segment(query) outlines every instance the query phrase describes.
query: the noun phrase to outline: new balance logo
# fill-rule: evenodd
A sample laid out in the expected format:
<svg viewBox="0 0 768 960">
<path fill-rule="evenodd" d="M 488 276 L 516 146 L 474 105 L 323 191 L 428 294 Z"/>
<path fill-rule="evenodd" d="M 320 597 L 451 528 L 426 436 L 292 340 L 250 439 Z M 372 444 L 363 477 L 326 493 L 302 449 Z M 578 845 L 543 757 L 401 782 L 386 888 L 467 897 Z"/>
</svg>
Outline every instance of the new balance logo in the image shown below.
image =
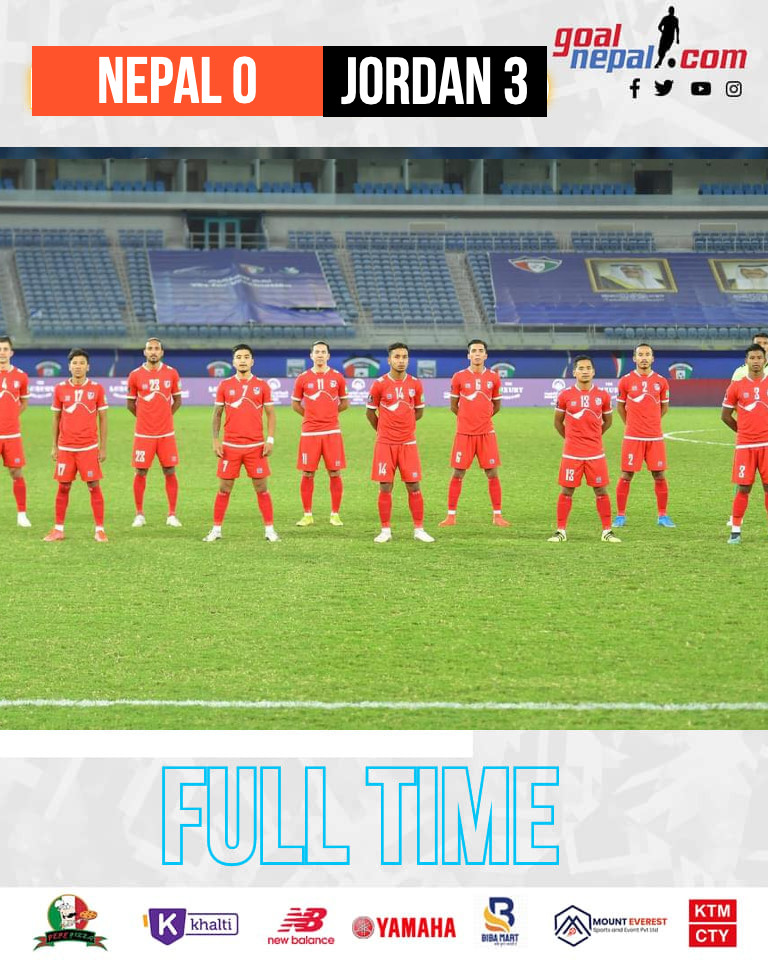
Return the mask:
<svg viewBox="0 0 768 960">
<path fill-rule="evenodd" d="M 324 919 L 327 915 L 327 910 L 324 908 L 307 908 L 303 910 L 300 908 L 294 907 L 289 911 L 280 927 L 278 932 L 284 933 L 293 930 L 300 933 L 316 932 L 322 928 Z"/>
</svg>

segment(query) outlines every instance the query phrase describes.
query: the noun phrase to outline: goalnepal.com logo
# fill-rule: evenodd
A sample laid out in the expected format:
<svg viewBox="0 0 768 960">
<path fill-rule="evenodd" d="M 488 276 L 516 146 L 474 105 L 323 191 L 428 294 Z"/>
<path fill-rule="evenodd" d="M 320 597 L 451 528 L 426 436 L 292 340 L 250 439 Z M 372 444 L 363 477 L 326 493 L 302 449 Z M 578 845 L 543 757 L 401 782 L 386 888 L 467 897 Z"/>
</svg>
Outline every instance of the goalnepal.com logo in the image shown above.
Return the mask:
<svg viewBox="0 0 768 960">
<path fill-rule="evenodd" d="M 748 50 L 744 48 L 721 48 L 714 46 L 686 46 L 680 50 L 680 19 L 673 5 L 661 13 L 659 22 L 652 25 L 646 37 L 626 36 L 625 24 L 561 26 L 555 29 L 552 57 L 563 59 L 569 58 L 569 67 L 574 70 L 599 70 L 608 73 L 625 69 L 641 70 L 679 66 L 683 69 L 724 70 L 744 70 L 747 64 Z"/>
</svg>

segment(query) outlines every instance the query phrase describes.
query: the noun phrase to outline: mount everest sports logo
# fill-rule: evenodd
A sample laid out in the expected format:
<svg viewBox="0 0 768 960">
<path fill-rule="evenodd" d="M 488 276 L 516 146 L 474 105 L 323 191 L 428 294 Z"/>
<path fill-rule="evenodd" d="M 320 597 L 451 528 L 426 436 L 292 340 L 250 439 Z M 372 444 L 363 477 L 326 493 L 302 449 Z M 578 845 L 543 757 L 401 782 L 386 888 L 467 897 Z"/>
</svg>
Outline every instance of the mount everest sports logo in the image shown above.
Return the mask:
<svg viewBox="0 0 768 960">
<path fill-rule="evenodd" d="M 555 29 L 552 57 L 567 59 L 571 70 L 600 70 L 609 73 L 624 69 L 641 70 L 654 69 L 663 66 L 674 68 L 678 62 L 681 69 L 726 70 L 742 70 L 746 68 L 748 49 L 689 46 L 679 51 L 679 59 L 672 55 L 680 43 L 680 26 L 675 7 L 670 5 L 655 26 L 653 42 L 645 43 L 630 35 L 624 24 L 585 26 L 562 26 Z"/>
</svg>

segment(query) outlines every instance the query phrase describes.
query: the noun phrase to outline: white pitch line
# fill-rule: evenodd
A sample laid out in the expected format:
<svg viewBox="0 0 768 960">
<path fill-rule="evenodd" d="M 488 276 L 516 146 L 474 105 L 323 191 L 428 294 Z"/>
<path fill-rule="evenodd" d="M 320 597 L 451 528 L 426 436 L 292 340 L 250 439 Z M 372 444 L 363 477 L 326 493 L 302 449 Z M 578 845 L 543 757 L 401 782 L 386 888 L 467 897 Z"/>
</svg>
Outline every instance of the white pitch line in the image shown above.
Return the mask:
<svg viewBox="0 0 768 960">
<path fill-rule="evenodd" d="M 672 441 L 693 443 L 697 444 L 723 446 L 733 448 L 733 444 L 721 441 L 710 441 L 694 439 L 684 436 L 680 434 L 704 433 L 713 431 L 709 429 L 699 429 L 697 430 L 682 430 L 669 432 L 663 434 L 664 438 Z"/>
<path fill-rule="evenodd" d="M 144 700 L 132 699 L 98 700 L 48 699 L 1 699 L 0 709 L 18 707 L 58 707 L 84 709 L 119 707 L 169 707 L 184 708 L 193 707 L 213 710 L 234 709 L 265 710 L 323 710 L 328 711 L 351 710 L 420 711 L 431 710 L 468 711 L 476 712 L 491 711 L 541 711 L 546 712 L 635 711 L 668 713 L 686 711 L 702 712 L 711 711 L 768 711 L 768 702 L 701 703 L 595 702 L 571 703 L 543 702 L 485 702 L 463 703 L 459 702 L 379 701 L 341 702 L 313 701 L 268 701 Z"/>
</svg>

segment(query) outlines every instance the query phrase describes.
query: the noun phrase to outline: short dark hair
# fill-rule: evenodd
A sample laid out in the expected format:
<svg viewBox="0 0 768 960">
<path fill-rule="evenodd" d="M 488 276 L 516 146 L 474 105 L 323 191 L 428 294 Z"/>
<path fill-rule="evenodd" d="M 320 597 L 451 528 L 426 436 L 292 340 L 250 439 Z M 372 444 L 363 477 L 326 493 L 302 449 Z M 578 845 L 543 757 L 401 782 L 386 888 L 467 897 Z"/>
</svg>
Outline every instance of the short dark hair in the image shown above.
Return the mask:
<svg viewBox="0 0 768 960">
<path fill-rule="evenodd" d="M 467 350 L 470 350 L 472 345 L 477 344 L 481 344 L 487 352 L 488 350 L 488 344 L 484 340 L 477 338 L 470 340 L 467 344 Z"/>
<path fill-rule="evenodd" d="M 584 354 L 580 354 L 575 357 L 572 362 L 572 368 L 575 368 L 579 362 L 584 361 L 588 361 L 594 368 L 594 362 L 591 356 Z"/>
<path fill-rule="evenodd" d="M 315 340 L 311 346 L 311 351 L 318 345 L 324 345 L 330 354 L 330 345 L 326 341 L 322 340 Z"/>
<path fill-rule="evenodd" d="M 155 342 L 159 344 L 161 349 L 164 350 L 164 345 L 161 339 L 154 336 L 149 336 L 145 342 L 145 348 L 151 342 Z"/>
<path fill-rule="evenodd" d="M 753 343 L 758 337 L 768 339 L 768 332 L 759 332 L 755 334 L 754 334 L 752 338 Z M 6 338 L 0 338 L 1 339 L 8 339 Z"/>
<path fill-rule="evenodd" d="M 394 350 L 400 349 L 404 349 L 409 353 L 409 349 L 407 344 L 403 342 L 398 341 L 391 343 L 387 348 L 387 352 L 389 356 Z"/>
<path fill-rule="evenodd" d="M 747 348 L 745 352 L 745 356 L 747 356 L 753 352 L 761 352 L 766 357 L 766 350 L 762 345 L 758 344 L 752 344 Z"/>
<path fill-rule="evenodd" d="M 0 343 L 7 342 L 12 349 L 13 345 L 11 337 L 7 335 L 0 335 Z"/>
<path fill-rule="evenodd" d="M 235 345 L 232 349 L 232 355 L 242 350 L 247 350 L 253 358 L 253 351 L 249 344 L 244 343 L 240 343 Z"/>
<path fill-rule="evenodd" d="M 69 363 L 72 360 L 77 357 L 84 357 L 88 362 L 90 358 L 88 353 L 85 349 L 79 348 L 74 348 L 70 350 L 67 359 Z"/>
<path fill-rule="evenodd" d="M 640 347 L 647 347 L 647 348 L 652 350 L 653 352 L 653 348 L 649 343 L 645 342 L 641 342 L 641 343 L 636 344 L 634 348 L 633 353 L 637 351 Z"/>
</svg>

